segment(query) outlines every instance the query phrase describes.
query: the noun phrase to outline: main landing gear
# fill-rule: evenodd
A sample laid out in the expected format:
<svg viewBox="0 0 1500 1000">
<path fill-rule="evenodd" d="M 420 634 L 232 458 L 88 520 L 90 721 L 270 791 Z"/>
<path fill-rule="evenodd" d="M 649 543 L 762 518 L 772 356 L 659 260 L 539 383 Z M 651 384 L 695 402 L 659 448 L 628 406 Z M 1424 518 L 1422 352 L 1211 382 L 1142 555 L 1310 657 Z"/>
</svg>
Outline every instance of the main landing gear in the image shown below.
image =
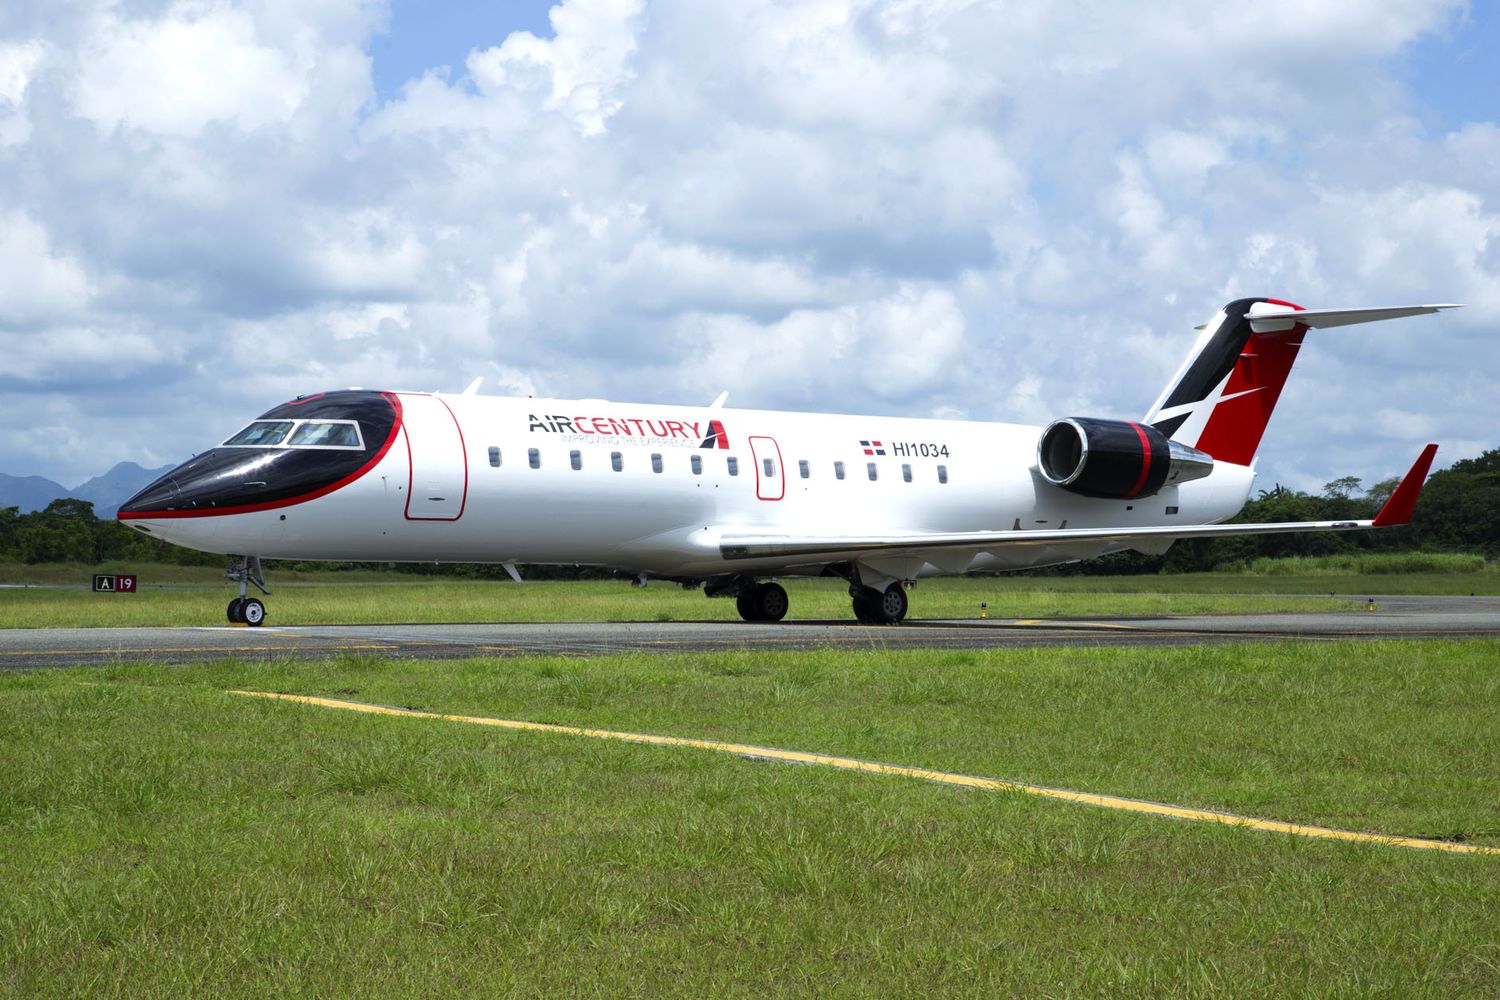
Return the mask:
<svg viewBox="0 0 1500 1000">
<path fill-rule="evenodd" d="M 265 586 L 263 570 L 258 556 L 234 556 L 224 574 L 228 580 L 239 583 L 239 596 L 230 602 L 226 611 L 229 623 L 259 626 L 264 622 L 266 612 L 263 602 L 257 598 L 247 597 L 248 587 L 253 585 L 268 597 L 270 592 Z"/>
<path fill-rule="evenodd" d="M 747 622 L 773 622 L 782 620 L 789 610 L 789 599 L 783 587 L 773 582 L 759 582 L 749 576 L 735 577 L 718 577 L 705 582 L 705 593 L 709 598 L 734 596 L 740 617 Z M 850 582 L 849 592 L 852 598 L 855 617 L 863 624 L 898 624 L 906 618 L 909 606 L 904 584 L 900 580 L 892 582 L 883 590 L 864 585 L 855 576 Z"/>
<path fill-rule="evenodd" d="M 782 620 L 789 609 L 789 598 L 783 587 L 773 582 L 753 583 L 741 589 L 736 599 L 737 609 L 743 620 L 751 622 L 773 622 Z"/>
<path fill-rule="evenodd" d="M 773 622 L 783 620 L 789 608 L 789 599 L 784 588 L 773 582 L 759 582 L 749 576 L 719 576 L 704 581 L 704 594 L 710 598 L 720 598 L 735 597 L 737 609 L 742 619 L 748 622 Z"/>
<path fill-rule="evenodd" d="M 898 624 L 907 616 L 909 604 L 903 583 L 897 580 L 881 591 L 853 581 L 849 588 L 855 615 L 858 621 L 864 624 Z"/>
</svg>

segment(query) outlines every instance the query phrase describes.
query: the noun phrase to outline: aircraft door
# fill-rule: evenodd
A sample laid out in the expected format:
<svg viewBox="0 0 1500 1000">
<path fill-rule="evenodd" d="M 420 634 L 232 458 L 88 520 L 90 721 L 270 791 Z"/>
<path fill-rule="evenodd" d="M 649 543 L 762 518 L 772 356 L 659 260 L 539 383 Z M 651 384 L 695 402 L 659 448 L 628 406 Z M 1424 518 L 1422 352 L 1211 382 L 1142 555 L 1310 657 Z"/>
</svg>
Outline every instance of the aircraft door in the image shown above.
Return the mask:
<svg viewBox="0 0 1500 1000">
<path fill-rule="evenodd" d="M 784 499 L 785 489 L 785 474 L 779 446 L 773 438 L 762 436 L 750 436 L 749 440 L 755 472 L 757 498 L 766 501 L 778 501 Z"/>
<path fill-rule="evenodd" d="M 410 520 L 455 521 L 462 515 L 466 500 L 468 474 L 466 454 L 461 430 L 450 408 L 440 397 L 422 394 L 402 394 L 401 399 L 403 424 L 410 453 L 411 466 L 405 517 Z"/>
</svg>

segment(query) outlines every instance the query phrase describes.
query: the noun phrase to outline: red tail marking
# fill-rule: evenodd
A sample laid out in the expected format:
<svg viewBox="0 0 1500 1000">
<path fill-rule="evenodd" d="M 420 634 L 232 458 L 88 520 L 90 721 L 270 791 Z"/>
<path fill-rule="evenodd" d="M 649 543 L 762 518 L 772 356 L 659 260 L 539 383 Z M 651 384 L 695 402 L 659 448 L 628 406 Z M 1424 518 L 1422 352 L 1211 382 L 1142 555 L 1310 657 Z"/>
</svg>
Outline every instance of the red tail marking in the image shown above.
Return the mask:
<svg viewBox="0 0 1500 1000">
<path fill-rule="evenodd" d="M 1196 445 L 1217 460 L 1247 466 L 1253 459 L 1297 355 L 1307 328 L 1299 324 L 1288 331 L 1251 334 L 1226 382 L 1223 395 L 1229 398 L 1215 406 Z M 1269 303 L 1295 309 L 1303 308 L 1292 303 L 1267 299 Z"/>
<path fill-rule="evenodd" d="M 1415 505 L 1437 450 L 1436 443 L 1429 443 L 1374 519 L 1373 526 L 1380 527 L 1405 524 L 1409 523 Z"/>
</svg>

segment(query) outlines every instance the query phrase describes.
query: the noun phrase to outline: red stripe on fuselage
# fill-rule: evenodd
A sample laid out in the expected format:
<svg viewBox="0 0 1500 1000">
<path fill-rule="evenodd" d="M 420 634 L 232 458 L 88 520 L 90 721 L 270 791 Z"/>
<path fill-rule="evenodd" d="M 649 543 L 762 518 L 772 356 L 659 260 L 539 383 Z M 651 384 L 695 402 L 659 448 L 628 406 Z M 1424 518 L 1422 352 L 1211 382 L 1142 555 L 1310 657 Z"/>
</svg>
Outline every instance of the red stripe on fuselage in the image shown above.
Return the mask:
<svg viewBox="0 0 1500 1000">
<path fill-rule="evenodd" d="M 1127 499 L 1132 499 L 1138 496 L 1148 480 L 1152 458 L 1150 443 L 1144 430 L 1139 423 L 1130 422 L 1130 426 L 1135 430 L 1139 438 L 1142 450 L 1141 469 L 1138 479 L 1126 496 Z"/>
<path fill-rule="evenodd" d="M 329 485 L 302 495 L 264 503 L 225 507 L 121 513 L 116 515 L 119 520 L 197 517 L 230 515 L 278 509 L 306 502 L 329 494 L 350 484 L 364 476 L 382 460 L 390 449 L 402 427 L 402 408 L 400 402 L 393 393 L 380 392 L 393 406 L 395 413 L 392 427 L 385 441 L 375 455 L 357 470 Z"/>
</svg>

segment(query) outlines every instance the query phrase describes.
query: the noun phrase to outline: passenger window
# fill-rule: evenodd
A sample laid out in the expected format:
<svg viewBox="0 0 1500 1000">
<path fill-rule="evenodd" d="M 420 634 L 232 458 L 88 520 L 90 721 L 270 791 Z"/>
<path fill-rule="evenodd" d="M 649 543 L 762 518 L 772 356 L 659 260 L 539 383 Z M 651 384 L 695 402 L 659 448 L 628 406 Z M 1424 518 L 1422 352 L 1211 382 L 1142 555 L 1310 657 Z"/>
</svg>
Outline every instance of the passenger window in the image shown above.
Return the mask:
<svg viewBox="0 0 1500 1000">
<path fill-rule="evenodd" d="M 773 460 L 769 458 L 763 458 L 763 471 L 765 478 L 775 478 L 775 468 Z"/>
<path fill-rule="evenodd" d="M 912 468 L 910 464 L 906 464 L 904 463 L 902 467 L 903 475 L 903 480 L 908 483 L 912 482 Z"/>
<path fill-rule="evenodd" d="M 652 472 L 659 474 L 663 471 L 663 463 L 661 453 L 653 453 L 651 457 Z"/>
<path fill-rule="evenodd" d="M 575 471 L 581 470 L 581 452 L 577 450 L 572 450 L 570 453 L 570 461 L 572 469 Z"/>
<path fill-rule="evenodd" d="M 224 442 L 224 446 L 271 446 L 280 444 L 294 425 L 292 421 L 255 421 Z"/>
<path fill-rule="evenodd" d="M 870 462 L 872 463 L 867 463 L 867 470 L 869 481 L 877 481 L 878 475 L 876 463 Z"/>
<path fill-rule="evenodd" d="M 611 466 L 614 472 L 621 472 L 623 467 L 622 456 L 620 452 L 616 451 L 611 453 Z"/>
<path fill-rule="evenodd" d="M 727 458 L 727 468 L 729 476 L 738 476 L 738 464 L 737 457 L 731 456 Z"/>
<path fill-rule="evenodd" d="M 528 449 L 528 458 L 529 464 L 532 469 L 540 469 L 540 457 L 539 450 L 535 448 Z"/>
<path fill-rule="evenodd" d="M 841 480 L 845 479 L 845 464 L 841 461 L 836 461 L 834 464 L 836 479 Z"/>
<path fill-rule="evenodd" d="M 690 459 L 691 468 L 693 475 L 702 475 L 702 460 L 700 455 L 692 455 Z"/>
<path fill-rule="evenodd" d="M 940 484 L 947 484 L 948 480 L 948 474 L 946 465 L 939 464 L 937 467 L 938 480 Z"/>
<path fill-rule="evenodd" d="M 498 447 L 492 446 L 488 448 L 489 464 L 497 468 L 501 466 L 501 453 Z"/>
<path fill-rule="evenodd" d="M 806 460 L 799 460 L 799 469 L 800 477 L 807 480 L 810 476 L 809 462 Z"/>
</svg>

